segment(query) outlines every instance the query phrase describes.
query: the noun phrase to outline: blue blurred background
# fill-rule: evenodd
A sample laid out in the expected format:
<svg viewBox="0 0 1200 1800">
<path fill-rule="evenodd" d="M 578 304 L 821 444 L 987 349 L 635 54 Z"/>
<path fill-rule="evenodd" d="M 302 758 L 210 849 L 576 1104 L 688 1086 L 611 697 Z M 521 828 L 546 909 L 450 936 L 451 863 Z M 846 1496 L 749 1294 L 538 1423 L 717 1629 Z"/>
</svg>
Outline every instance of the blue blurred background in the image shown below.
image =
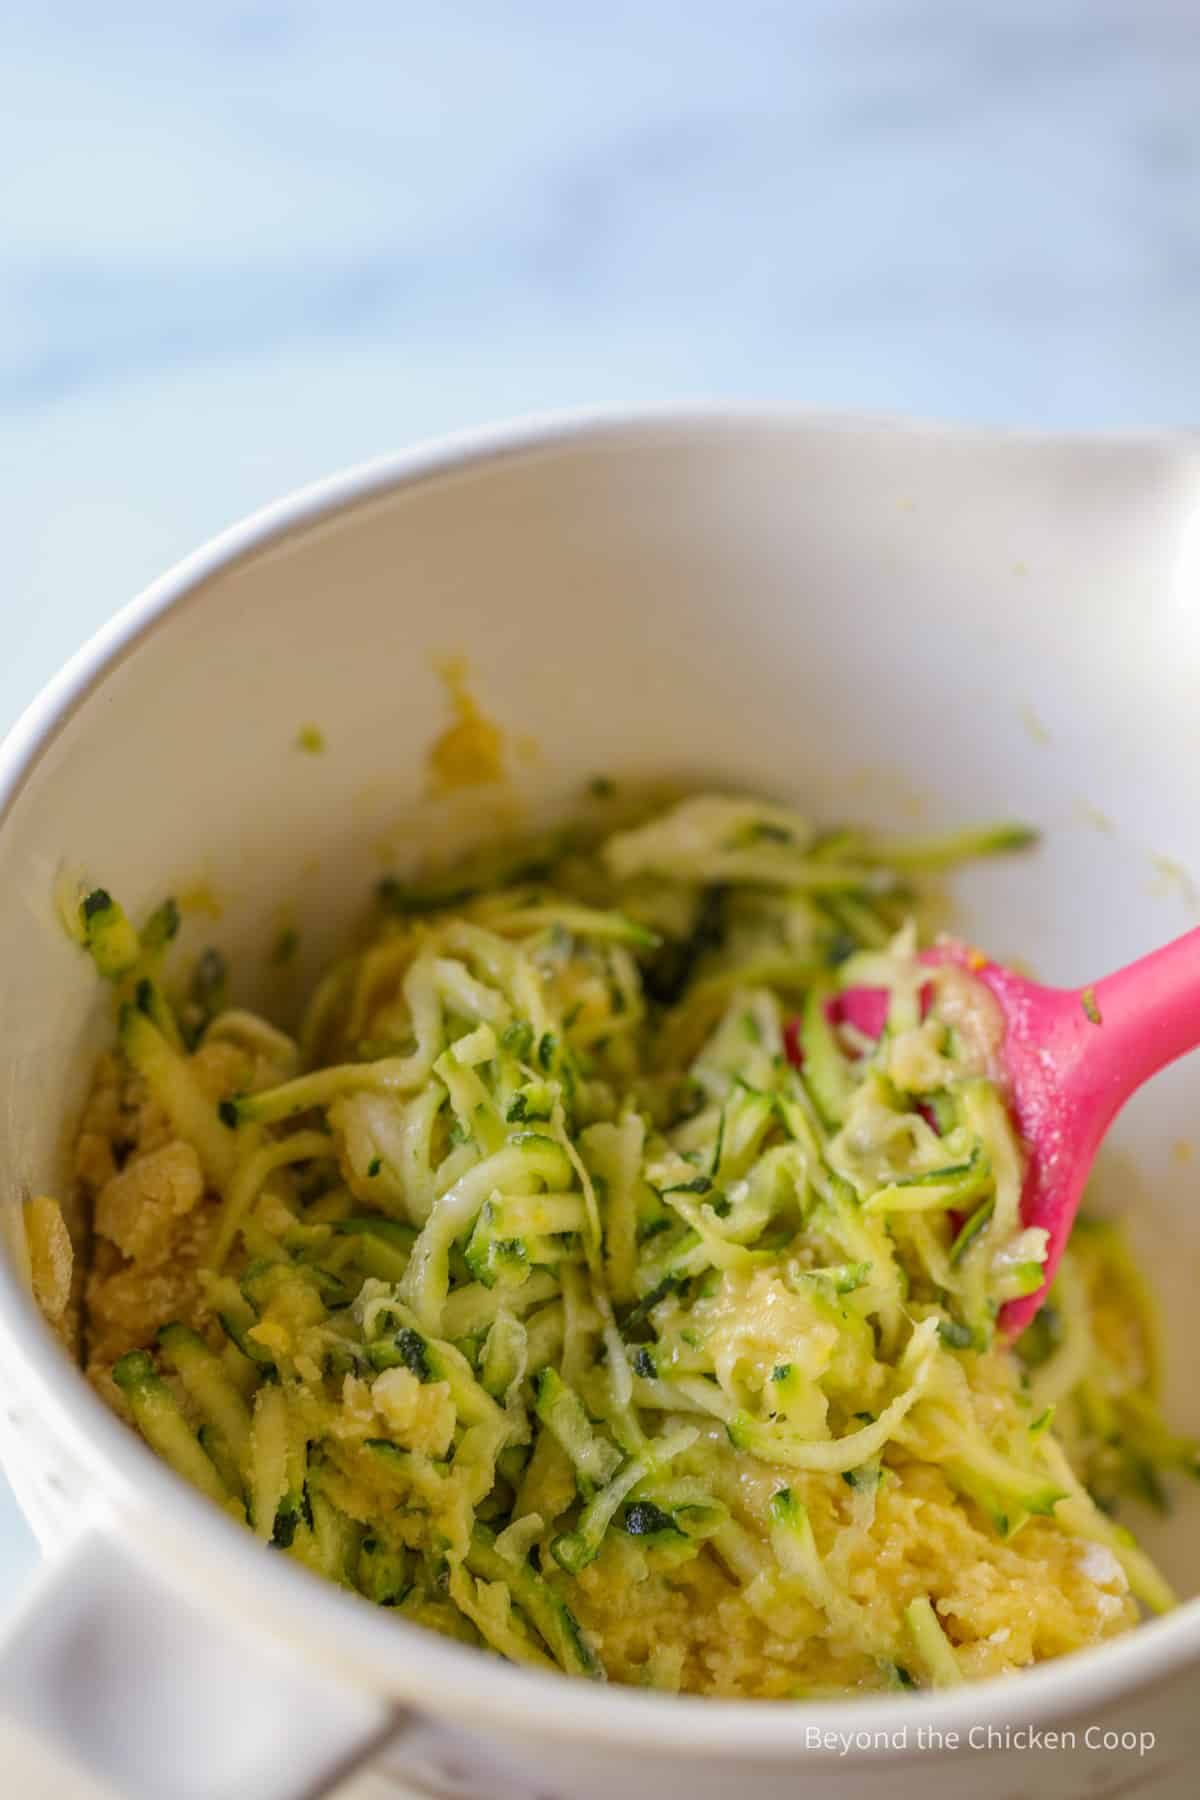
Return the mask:
<svg viewBox="0 0 1200 1800">
<path fill-rule="evenodd" d="M 0 8 L 0 518 L 6 637 L 0 668 L 0 726 L 6 726 L 69 651 L 156 572 L 226 522 L 298 483 L 420 436 L 508 414 L 567 406 L 714 399 L 910 412 L 1048 427 L 1194 426 L 1200 411 L 1200 17 L 1194 0 L 716 0 L 465 0 L 311 5 L 45 0 Z M 33 1558 L 32 1543 L 0 1481 L 0 1608 Z"/>
</svg>

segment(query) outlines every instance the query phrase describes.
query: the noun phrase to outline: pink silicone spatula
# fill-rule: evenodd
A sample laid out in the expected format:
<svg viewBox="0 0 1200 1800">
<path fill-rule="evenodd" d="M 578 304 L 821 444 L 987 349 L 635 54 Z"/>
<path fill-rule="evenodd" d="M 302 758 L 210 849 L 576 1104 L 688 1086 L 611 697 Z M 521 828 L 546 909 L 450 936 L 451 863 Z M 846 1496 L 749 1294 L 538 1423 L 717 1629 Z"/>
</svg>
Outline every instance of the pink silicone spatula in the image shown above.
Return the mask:
<svg viewBox="0 0 1200 1800">
<path fill-rule="evenodd" d="M 1115 1115 L 1136 1090 L 1165 1065 L 1200 1045 L 1200 929 L 1196 929 L 1102 980 L 1081 989 L 1054 989 L 1026 980 L 958 942 L 946 939 L 920 957 L 925 964 L 958 963 L 991 990 L 1003 1013 L 1006 1027 L 1001 1054 L 1009 1084 L 1011 1108 L 1029 1155 L 1021 1206 L 1024 1225 L 1047 1230 L 1046 1282 L 1035 1293 L 1006 1303 L 1000 1325 L 1010 1339 L 1020 1332 L 1040 1308 L 1067 1241 L 1096 1152 Z M 884 990 L 853 989 L 838 997 L 839 1014 L 872 1037 L 882 1031 L 887 1008 Z"/>
</svg>

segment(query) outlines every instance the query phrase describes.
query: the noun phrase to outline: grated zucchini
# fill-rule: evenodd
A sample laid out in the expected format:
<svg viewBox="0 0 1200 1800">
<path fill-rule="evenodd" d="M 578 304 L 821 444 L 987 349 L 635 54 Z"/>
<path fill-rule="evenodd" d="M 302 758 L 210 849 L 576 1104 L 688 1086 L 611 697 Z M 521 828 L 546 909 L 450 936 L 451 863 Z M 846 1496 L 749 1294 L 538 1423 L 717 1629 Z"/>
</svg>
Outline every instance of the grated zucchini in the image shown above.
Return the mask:
<svg viewBox="0 0 1200 1800">
<path fill-rule="evenodd" d="M 889 845 L 853 828 L 821 834 L 792 810 L 745 797 L 700 796 L 592 843 L 560 837 L 458 876 L 383 885 L 377 937 L 321 980 L 295 1041 L 249 1014 L 223 1012 L 226 972 L 217 954 L 180 987 L 166 968 L 179 916 L 167 902 L 139 934 L 103 889 L 84 900 L 76 931 L 117 993 L 119 1051 L 203 1167 L 213 1220 L 206 1254 L 176 1318 L 120 1358 L 111 1374 L 143 1436 L 171 1465 L 275 1548 L 375 1602 L 535 1669 L 704 1688 L 714 1652 L 687 1648 L 710 1615 L 789 1650 L 755 1691 L 795 1694 L 947 1684 L 1004 1665 L 930 1576 L 953 1551 L 923 1518 L 948 1508 L 976 1563 L 1103 1550 L 1147 1608 L 1172 1604 L 1165 1581 L 1104 1509 L 1125 1493 L 1164 1494 L 1167 1473 L 1197 1473 L 1197 1448 L 1161 1422 L 1150 1304 L 1111 1228 L 1085 1229 L 1063 1264 L 1048 1311 L 1016 1354 L 995 1340 L 1003 1300 L 1040 1284 L 1044 1243 L 1020 1221 L 1023 1154 L 1002 1096 L 943 1008 L 938 974 L 918 962 L 920 900 L 913 873 L 1027 845 L 1023 826 Z M 900 1520 L 919 1535 L 895 1588 L 865 1601 Z M 849 987 L 878 990 L 878 1038 L 844 1016 Z M 206 1047 L 251 1071 L 214 1100 Z M 645 1596 L 656 1596 L 686 1642 L 635 1624 Z M 1132 1320 L 1119 1344 L 1094 1324 L 1102 1302 Z"/>
</svg>

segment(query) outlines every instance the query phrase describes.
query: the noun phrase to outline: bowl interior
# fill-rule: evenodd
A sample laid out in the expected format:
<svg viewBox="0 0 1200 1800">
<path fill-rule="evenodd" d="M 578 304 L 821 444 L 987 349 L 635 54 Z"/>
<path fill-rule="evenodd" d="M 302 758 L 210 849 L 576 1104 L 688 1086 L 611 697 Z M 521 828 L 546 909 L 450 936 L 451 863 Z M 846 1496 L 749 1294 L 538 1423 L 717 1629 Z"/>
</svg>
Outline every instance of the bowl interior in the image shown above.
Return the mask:
<svg viewBox="0 0 1200 1800">
<path fill-rule="evenodd" d="M 62 874 L 109 886 L 135 914 L 173 891 L 186 897 L 183 953 L 212 941 L 232 952 L 244 997 L 286 1011 L 385 869 L 574 807 L 592 776 L 708 779 L 791 797 L 823 819 L 855 818 L 900 830 L 1001 817 L 1029 818 L 1047 832 L 1038 855 L 972 872 L 957 884 L 963 928 L 999 956 L 1015 955 L 1062 983 L 1092 978 L 1196 922 L 1200 816 L 1184 782 L 1194 748 L 1200 629 L 1194 595 L 1200 544 L 1196 455 L 1182 444 L 1031 442 L 932 429 L 758 422 L 658 424 L 553 433 L 492 455 L 370 478 L 335 510 L 297 506 L 241 549 L 163 585 L 180 600 L 125 644 L 44 747 L 0 826 L 2 1203 L 10 1219 L 23 1195 L 63 1183 L 62 1152 L 107 1015 L 89 967 L 55 920 L 52 894 Z M 1200 1071 L 1193 1060 L 1163 1075 L 1120 1120 L 1101 1187 L 1104 1203 L 1134 1214 L 1134 1237 L 1165 1300 L 1176 1423 L 1200 1429 L 1200 1402 L 1190 1381 L 1192 1292 L 1200 1265 L 1200 1162 L 1191 1151 Z M 438 659 L 465 656 L 471 691 L 504 734 L 502 782 L 433 795 L 427 751 L 451 719 Z M 1180 1587 L 1200 1588 L 1200 1536 L 1186 1506 L 1147 1534 Z M 301 931 L 301 959 L 285 974 L 268 967 L 270 943 L 290 923 Z M 320 728 L 322 753 L 299 747 L 306 726 Z"/>
</svg>

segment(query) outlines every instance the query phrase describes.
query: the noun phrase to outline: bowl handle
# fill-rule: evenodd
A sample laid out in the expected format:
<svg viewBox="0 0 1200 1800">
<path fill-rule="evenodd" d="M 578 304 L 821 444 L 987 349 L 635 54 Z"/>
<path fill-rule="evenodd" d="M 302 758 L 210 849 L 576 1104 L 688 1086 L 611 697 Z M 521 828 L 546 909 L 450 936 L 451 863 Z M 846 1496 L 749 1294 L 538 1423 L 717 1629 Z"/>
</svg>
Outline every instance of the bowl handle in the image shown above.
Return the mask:
<svg viewBox="0 0 1200 1800">
<path fill-rule="evenodd" d="M 145 1800 L 316 1800 L 410 1723 L 410 1716 L 381 1697 L 303 1662 L 249 1627 L 233 1626 L 193 1607 L 125 1549 L 102 1519 L 87 1523 L 39 1574 L 0 1642 L 0 1716 L 47 1746 L 60 1771 L 65 1753 L 80 1779 L 69 1791 Z"/>
</svg>

